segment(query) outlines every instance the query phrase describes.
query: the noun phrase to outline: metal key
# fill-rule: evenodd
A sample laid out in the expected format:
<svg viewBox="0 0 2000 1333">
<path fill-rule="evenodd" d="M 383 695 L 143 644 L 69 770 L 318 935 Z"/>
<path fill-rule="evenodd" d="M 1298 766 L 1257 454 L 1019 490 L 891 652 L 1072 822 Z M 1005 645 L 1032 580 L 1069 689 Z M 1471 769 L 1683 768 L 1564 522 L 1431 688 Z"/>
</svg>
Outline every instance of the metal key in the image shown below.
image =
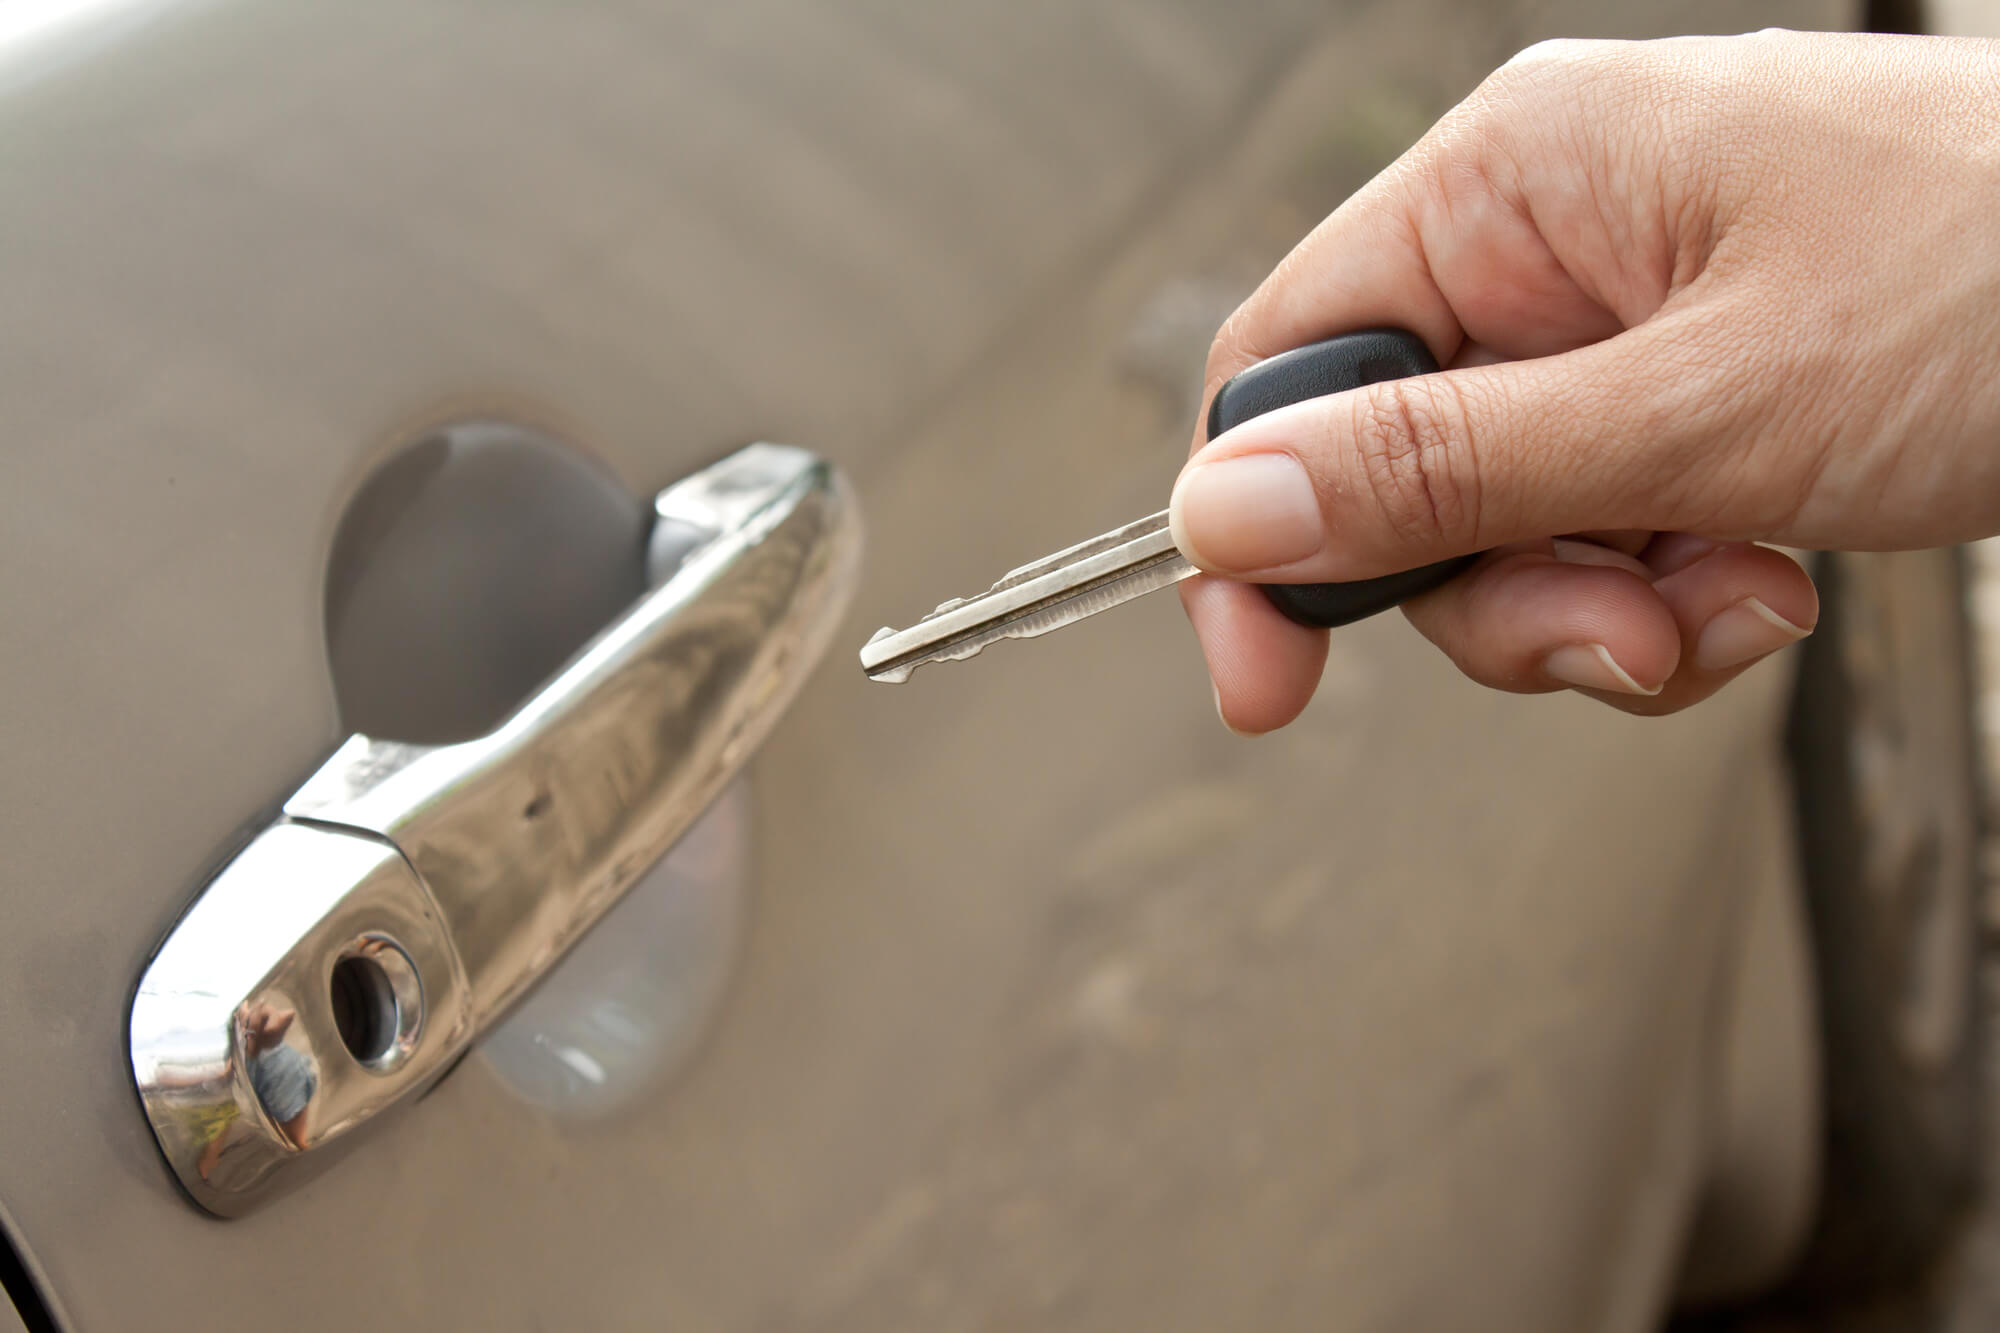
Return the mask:
<svg viewBox="0 0 2000 1333">
<path fill-rule="evenodd" d="M 871 680 L 904 682 L 919 664 L 968 658 L 999 639 L 1035 637 L 1176 582 L 1198 571 L 1176 549 L 1168 525 L 1168 513 L 1164 511 L 1011 572 L 984 594 L 946 602 L 914 626 L 900 632 L 884 627 L 861 649 L 861 663 Z"/>
<path fill-rule="evenodd" d="M 910 629 L 882 629 L 860 650 L 862 668 L 874 681 L 903 682 L 922 663 L 965 659 L 1003 638 L 1033 638 L 1103 611 L 1199 572 L 1176 549 L 1163 511 L 1010 572 L 984 594 L 946 602 Z M 1241 372 L 1218 390 L 1209 415 L 1208 437 L 1277 407 L 1390 379 L 1433 372 L 1438 368 L 1419 339 L 1401 330 L 1376 330 L 1337 337 L 1273 357 Z M 1264 591 L 1281 611 L 1298 623 L 1322 628 L 1347 624 L 1386 609 L 1445 582 L 1478 557 L 1464 556 L 1379 578 L 1348 583 L 1265 585 Z"/>
</svg>

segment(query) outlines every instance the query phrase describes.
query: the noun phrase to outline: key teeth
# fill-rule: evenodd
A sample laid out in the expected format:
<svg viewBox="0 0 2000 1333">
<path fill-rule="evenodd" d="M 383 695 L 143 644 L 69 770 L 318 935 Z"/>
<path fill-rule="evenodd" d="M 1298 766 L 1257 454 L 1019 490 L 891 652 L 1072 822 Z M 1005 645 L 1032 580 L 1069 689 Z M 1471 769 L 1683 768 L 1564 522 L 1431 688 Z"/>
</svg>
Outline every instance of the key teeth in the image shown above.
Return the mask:
<svg viewBox="0 0 2000 1333">
<path fill-rule="evenodd" d="M 879 670 L 871 670 L 864 668 L 871 681 L 887 683 L 906 683 L 918 667 L 934 662 L 963 661 L 979 655 L 996 640 L 973 640 L 942 652 L 917 658 L 900 666 Z"/>
<path fill-rule="evenodd" d="M 1032 638 L 1182 578 L 1194 571 L 1171 545 L 1164 511 L 1010 572 L 985 593 L 947 600 L 907 631 L 879 630 L 861 653 L 862 665 L 872 679 L 893 683 L 906 681 L 917 666 L 930 662 L 966 660 L 1002 638 Z M 966 615 L 940 627 L 928 623 L 991 597 L 1067 568 L 1068 576 L 1011 599 L 1014 603 L 984 616 Z M 908 636 L 913 642 L 909 650 L 872 653 L 868 650 L 892 634 Z"/>
</svg>

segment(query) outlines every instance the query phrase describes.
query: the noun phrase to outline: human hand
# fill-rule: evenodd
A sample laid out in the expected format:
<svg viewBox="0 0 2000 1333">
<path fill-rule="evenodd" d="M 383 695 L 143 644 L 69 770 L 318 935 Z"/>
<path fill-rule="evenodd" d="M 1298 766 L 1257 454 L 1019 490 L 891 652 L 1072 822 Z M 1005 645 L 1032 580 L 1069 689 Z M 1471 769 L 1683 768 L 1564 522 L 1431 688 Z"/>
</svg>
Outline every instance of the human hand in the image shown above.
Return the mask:
<svg viewBox="0 0 2000 1333">
<path fill-rule="evenodd" d="M 254 1056 L 277 1045 L 282 1039 L 296 1017 L 296 1012 L 288 1008 L 277 1008 L 261 1000 L 249 1010 L 245 1017 L 243 1028 L 248 1054 Z"/>
<path fill-rule="evenodd" d="M 1310 699 L 1325 658 L 1326 635 L 1289 622 L 1249 582 L 1351 581 L 1491 548 L 1472 571 L 1405 607 L 1411 621 L 1476 681 L 1524 694 L 1573 687 L 1634 713 L 1668 713 L 1706 697 L 1751 664 L 1811 630 L 1818 600 L 1804 570 L 1760 541 L 1823 549 L 1896 549 L 1946 544 L 2000 531 L 2000 42 L 1770 32 L 1641 43 L 1550 42 L 1523 52 L 1306 238 L 1222 328 L 1208 357 L 1207 393 L 1253 361 L 1343 331 L 1398 325 L 1422 336 L 1446 371 L 1280 408 L 1197 446 L 1173 493 L 1174 532 L 1184 554 L 1213 574 L 1181 585 L 1228 725 L 1252 733 L 1284 726 Z"/>
</svg>

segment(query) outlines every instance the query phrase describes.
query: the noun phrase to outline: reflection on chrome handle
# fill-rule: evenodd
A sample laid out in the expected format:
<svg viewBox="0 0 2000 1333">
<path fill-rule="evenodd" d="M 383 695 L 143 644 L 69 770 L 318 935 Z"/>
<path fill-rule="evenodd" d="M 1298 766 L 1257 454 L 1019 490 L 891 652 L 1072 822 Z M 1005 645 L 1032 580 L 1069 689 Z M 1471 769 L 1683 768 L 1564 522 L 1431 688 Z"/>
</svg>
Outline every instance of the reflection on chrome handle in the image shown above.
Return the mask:
<svg viewBox="0 0 2000 1333">
<path fill-rule="evenodd" d="M 284 804 L 284 813 L 216 876 L 151 962 L 133 1002 L 130 1051 L 140 1095 L 170 1164 L 195 1201 L 219 1215 L 238 1215 L 321 1166 L 358 1126 L 432 1081 L 517 999 L 674 843 L 757 748 L 823 651 L 851 593 L 859 562 L 859 517 L 843 483 L 825 463 L 796 448 L 754 444 L 658 496 L 653 563 L 674 566 L 652 590 L 487 737 L 433 748 L 353 736 Z"/>
<path fill-rule="evenodd" d="M 699 816 L 760 742 L 823 647 L 845 601 L 856 549 L 849 505 L 824 466 L 797 450 L 755 446 L 662 495 L 659 506 L 675 522 L 723 519 L 661 587 L 605 632 L 493 733 L 477 740 L 432 749 L 352 737 L 285 805 L 288 816 L 374 831 L 400 848 L 441 905 L 468 979 L 472 1021 L 481 1027 L 510 1005 Z"/>
</svg>

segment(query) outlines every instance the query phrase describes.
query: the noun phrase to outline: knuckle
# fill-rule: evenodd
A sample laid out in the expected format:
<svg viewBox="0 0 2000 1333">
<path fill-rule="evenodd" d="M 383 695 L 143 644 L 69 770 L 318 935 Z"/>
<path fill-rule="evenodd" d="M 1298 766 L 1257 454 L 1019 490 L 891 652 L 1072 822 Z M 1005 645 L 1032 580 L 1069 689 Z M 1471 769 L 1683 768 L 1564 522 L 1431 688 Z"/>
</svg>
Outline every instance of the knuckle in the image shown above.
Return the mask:
<svg viewBox="0 0 2000 1333">
<path fill-rule="evenodd" d="M 1557 37 L 1536 41 L 1516 52 L 1501 68 L 1521 72 L 1576 62 L 1586 58 L 1602 44 L 1589 39 Z"/>
<path fill-rule="evenodd" d="M 1558 37 L 1527 46 L 1489 76 L 1481 90 L 1486 105 L 1529 118 L 1565 120 L 1615 118 L 1624 99 L 1647 95 L 1664 58 L 1652 43 Z"/>
<path fill-rule="evenodd" d="M 1624 44 L 1597 40 L 1574 38 L 1553 38 L 1536 42 L 1522 49 L 1493 72 L 1485 83 L 1486 90 L 1503 95 L 1566 89 L 1597 72 L 1608 62 L 1616 59 Z"/>
<path fill-rule="evenodd" d="M 1448 377 L 1431 377 L 1380 383 L 1356 395 L 1354 435 L 1359 477 L 1376 509 L 1399 539 L 1424 548 L 1471 546 L 1479 525 L 1479 478 L 1474 444 L 1461 394 Z"/>
<path fill-rule="evenodd" d="M 1438 165 L 1473 166 L 1486 178 L 1463 183 L 1489 190 L 1495 173 L 1508 177 L 1521 175 L 1523 164 L 1571 155 L 1579 138 L 1591 143 L 1614 90 L 1635 80 L 1637 59 L 1630 43 L 1559 37 L 1531 44 L 1493 71 L 1444 123 L 1443 145 L 1450 149 Z"/>
</svg>

